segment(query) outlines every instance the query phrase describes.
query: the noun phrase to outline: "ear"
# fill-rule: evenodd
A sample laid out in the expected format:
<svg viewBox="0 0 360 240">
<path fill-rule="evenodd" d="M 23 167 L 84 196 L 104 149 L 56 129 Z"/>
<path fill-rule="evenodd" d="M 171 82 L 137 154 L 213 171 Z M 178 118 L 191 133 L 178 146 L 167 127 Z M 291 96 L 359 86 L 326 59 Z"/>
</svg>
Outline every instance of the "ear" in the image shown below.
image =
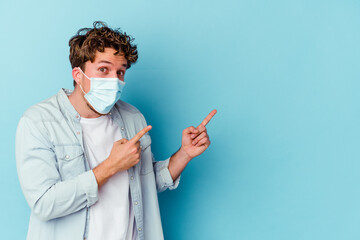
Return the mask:
<svg viewBox="0 0 360 240">
<path fill-rule="evenodd" d="M 72 76 L 73 78 L 77 84 L 81 84 L 82 73 L 81 72 L 78 67 L 74 67 L 72 70 Z"/>
</svg>

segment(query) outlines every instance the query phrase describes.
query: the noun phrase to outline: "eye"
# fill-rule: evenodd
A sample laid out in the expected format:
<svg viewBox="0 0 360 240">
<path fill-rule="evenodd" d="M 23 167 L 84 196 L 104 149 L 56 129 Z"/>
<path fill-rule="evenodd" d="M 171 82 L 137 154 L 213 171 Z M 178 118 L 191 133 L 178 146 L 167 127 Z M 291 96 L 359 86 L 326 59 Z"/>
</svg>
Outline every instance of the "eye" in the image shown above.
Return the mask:
<svg viewBox="0 0 360 240">
<path fill-rule="evenodd" d="M 117 71 L 117 75 L 121 77 L 123 77 L 125 73 L 123 71 L 119 71 L 118 73 Z"/>
<path fill-rule="evenodd" d="M 104 73 L 108 70 L 106 69 L 108 68 L 103 67 L 99 68 L 100 73 L 101 72 Z"/>
</svg>

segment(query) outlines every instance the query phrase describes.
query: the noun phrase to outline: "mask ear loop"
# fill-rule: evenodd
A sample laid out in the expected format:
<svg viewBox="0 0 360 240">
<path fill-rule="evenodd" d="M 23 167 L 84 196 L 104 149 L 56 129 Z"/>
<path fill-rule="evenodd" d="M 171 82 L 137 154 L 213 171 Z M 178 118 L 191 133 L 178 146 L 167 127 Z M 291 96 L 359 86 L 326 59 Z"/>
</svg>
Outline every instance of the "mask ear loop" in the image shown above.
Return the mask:
<svg viewBox="0 0 360 240">
<path fill-rule="evenodd" d="M 80 67 L 78 67 L 78 68 L 86 78 L 87 78 L 91 81 L 89 77 L 84 73 Z M 82 87 L 80 83 L 79 85 L 81 89 L 85 96 L 87 94 L 87 92 L 86 94 Z"/>
<path fill-rule="evenodd" d="M 79 85 L 81 89 L 85 96 L 87 94 L 87 92 L 86 94 L 82 87 L 80 83 Z"/>
</svg>

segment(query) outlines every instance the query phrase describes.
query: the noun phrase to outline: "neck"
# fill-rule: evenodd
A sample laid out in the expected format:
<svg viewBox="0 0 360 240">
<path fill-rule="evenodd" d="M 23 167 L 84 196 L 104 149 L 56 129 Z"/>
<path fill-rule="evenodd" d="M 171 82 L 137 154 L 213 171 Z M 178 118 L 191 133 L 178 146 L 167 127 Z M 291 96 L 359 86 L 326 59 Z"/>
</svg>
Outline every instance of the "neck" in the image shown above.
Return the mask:
<svg viewBox="0 0 360 240">
<path fill-rule="evenodd" d="M 70 102 L 78 113 L 79 113 L 81 117 L 88 118 L 96 118 L 101 116 L 102 115 L 92 110 L 88 105 L 84 97 L 84 95 L 79 86 L 77 85 L 76 85 L 73 92 L 68 96 Z"/>
</svg>

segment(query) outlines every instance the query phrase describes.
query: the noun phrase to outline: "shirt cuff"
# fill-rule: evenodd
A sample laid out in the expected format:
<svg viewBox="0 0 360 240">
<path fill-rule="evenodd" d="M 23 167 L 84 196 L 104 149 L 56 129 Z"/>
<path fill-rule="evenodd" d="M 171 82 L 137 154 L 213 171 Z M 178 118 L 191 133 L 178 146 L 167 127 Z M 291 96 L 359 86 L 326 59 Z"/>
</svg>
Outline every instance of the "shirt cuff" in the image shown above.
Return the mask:
<svg viewBox="0 0 360 240">
<path fill-rule="evenodd" d="M 170 190 L 176 189 L 178 187 L 180 180 L 181 174 L 174 182 L 168 168 L 170 158 L 167 159 L 159 162 L 157 162 L 161 164 L 161 166 L 159 166 L 160 171 L 159 172 L 159 176 L 161 177 L 162 181 L 166 187 Z"/>
<path fill-rule="evenodd" d="M 98 199 L 98 185 L 94 174 L 92 170 L 91 170 L 79 175 L 79 180 L 80 184 L 84 191 L 87 197 L 87 207 L 89 207 L 95 203 Z"/>
</svg>

